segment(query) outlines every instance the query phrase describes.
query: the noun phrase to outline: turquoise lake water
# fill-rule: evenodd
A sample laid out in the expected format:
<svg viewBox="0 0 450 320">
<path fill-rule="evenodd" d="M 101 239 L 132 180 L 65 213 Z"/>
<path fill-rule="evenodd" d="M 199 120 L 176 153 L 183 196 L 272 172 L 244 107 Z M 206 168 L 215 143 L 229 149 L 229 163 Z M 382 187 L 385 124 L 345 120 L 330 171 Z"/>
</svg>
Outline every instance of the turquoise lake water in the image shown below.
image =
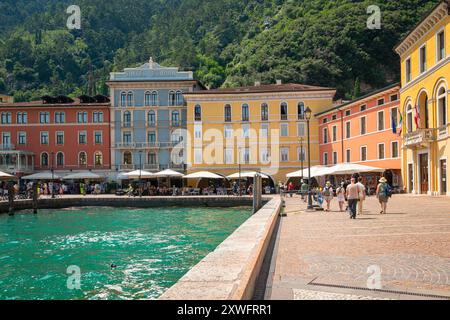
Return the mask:
<svg viewBox="0 0 450 320">
<path fill-rule="evenodd" d="M 239 226 L 250 217 L 251 208 L 176 208 L 140 209 L 106 208 L 70 208 L 72 209 L 42 210 L 36 216 L 29 212 L 17 213 L 13 216 L 0 215 L 0 299 L 151 299 L 156 298 L 176 282 L 191 268 L 212 251 Z M 80 289 L 73 288 L 75 276 L 67 271 L 70 266 L 77 266 L 80 271 Z"/>
</svg>

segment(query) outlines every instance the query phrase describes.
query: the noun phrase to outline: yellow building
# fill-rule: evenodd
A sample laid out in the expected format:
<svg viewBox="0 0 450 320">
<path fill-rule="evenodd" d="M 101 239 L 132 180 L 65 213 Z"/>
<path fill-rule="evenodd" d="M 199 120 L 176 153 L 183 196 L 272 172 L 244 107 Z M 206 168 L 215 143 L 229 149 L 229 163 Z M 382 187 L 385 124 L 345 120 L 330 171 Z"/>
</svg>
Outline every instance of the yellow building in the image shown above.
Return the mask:
<svg viewBox="0 0 450 320">
<path fill-rule="evenodd" d="M 396 48 L 396 52 L 401 56 L 401 110 L 403 117 L 402 146 L 402 162 L 403 180 L 407 181 L 406 186 L 407 192 L 420 194 L 439 195 L 450 195 L 450 186 L 448 182 L 448 175 L 447 164 L 450 159 L 450 140 L 449 129 L 450 117 L 448 107 L 450 71 L 450 6 L 447 1 L 442 1 L 408 34 Z"/>
<path fill-rule="evenodd" d="M 0 94 L 0 103 L 12 103 L 14 102 L 14 98 L 11 96 L 6 95 L 2 94 Z"/>
<path fill-rule="evenodd" d="M 189 173 L 206 170 L 225 175 L 229 175 L 238 172 L 240 166 L 242 171 L 260 171 L 270 176 L 274 184 L 286 180 L 286 174 L 300 169 L 303 156 L 303 165 L 307 168 L 307 125 L 304 111 L 308 106 L 312 111 L 312 116 L 332 106 L 335 89 L 297 84 L 282 84 L 279 80 L 277 84 L 267 85 L 256 84 L 250 87 L 208 90 L 184 94 L 187 104 L 187 163 Z M 311 142 L 311 166 L 319 165 L 319 147 L 318 120 L 313 117 L 310 122 Z M 303 139 L 303 147 L 300 146 Z"/>
</svg>

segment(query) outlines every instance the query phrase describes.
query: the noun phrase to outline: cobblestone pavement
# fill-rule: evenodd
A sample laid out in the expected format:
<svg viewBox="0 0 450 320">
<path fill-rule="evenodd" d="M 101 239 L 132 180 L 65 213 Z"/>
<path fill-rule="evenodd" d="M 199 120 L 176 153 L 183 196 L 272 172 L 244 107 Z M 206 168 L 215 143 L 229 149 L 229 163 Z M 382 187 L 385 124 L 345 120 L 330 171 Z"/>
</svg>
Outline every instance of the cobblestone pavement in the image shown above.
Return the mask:
<svg viewBox="0 0 450 320">
<path fill-rule="evenodd" d="M 332 205 L 332 212 L 304 212 L 305 204 L 295 197 L 286 199 L 286 217 L 282 219 L 273 272 L 273 282 L 268 284 L 267 298 L 278 299 L 292 299 L 302 297 L 295 289 L 304 290 L 319 290 L 340 293 L 339 287 L 347 294 L 366 297 L 367 293 L 354 288 L 368 289 L 369 280 L 379 279 L 379 289 L 384 290 L 376 296 L 381 297 L 408 299 L 421 298 L 414 293 L 425 294 L 422 298 L 434 298 L 430 295 L 450 297 L 450 198 L 404 195 L 395 195 L 388 205 L 388 215 L 379 215 L 379 205 L 375 198 L 369 198 L 365 203 L 364 213 L 355 220 L 350 220 L 348 214 L 338 212 L 338 205 L 335 199 Z M 378 269 L 380 277 L 376 278 Z M 371 291 L 369 296 L 375 296 Z"/>
<path fill-rule="evenodd" d="M 366 296 L 361 296 L 349 294 L 342 294 L 326 292 L 322 292 L 307 290 L 294 289 L 293 292 L 294 296 L 294 300 L 388 300 L 390 299 L 377 298 Z"/>
</svg>

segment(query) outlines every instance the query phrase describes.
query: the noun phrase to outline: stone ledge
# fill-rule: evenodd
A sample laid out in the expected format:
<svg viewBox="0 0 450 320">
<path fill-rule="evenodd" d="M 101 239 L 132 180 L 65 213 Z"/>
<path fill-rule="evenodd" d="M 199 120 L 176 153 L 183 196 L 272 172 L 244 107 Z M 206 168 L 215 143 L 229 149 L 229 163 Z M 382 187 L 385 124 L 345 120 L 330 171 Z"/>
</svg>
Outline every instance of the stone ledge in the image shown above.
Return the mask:
<svg viewBox="0 0 450 320">
<path fill-rule="evenodd" d="M 259 211 L 251 217 L 211 253 L 195 266 L 174 285 L 158 299 L 162 300 L 248 300 L 252 299 L 256 283 L 266 251 L 281 209 L 281 202 L 280 198 L 274 198 Z"/>
</svg>

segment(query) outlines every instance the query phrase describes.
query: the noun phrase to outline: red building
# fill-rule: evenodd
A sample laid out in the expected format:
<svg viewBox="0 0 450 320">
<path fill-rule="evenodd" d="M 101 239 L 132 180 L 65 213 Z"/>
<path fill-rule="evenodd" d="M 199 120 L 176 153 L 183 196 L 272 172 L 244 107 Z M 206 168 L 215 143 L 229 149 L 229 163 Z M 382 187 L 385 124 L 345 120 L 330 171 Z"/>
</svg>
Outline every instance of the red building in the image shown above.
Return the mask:
<svg viewBox="0 0 450 320">
<path fill-rule="evenodd" d="M 36 171 L 53 170 L 63 172 L 67 172 L 79 170 L 105 170 L 110 169 L 110 139 L 109 98 L 102 96 L 92 97 L 82 96 L 74 100 L 64 96 L 54 97 L 45 96 L 39 101 L 20 103 L 0 103 L 0 170 L 21 176 Z"/>
</svg>

